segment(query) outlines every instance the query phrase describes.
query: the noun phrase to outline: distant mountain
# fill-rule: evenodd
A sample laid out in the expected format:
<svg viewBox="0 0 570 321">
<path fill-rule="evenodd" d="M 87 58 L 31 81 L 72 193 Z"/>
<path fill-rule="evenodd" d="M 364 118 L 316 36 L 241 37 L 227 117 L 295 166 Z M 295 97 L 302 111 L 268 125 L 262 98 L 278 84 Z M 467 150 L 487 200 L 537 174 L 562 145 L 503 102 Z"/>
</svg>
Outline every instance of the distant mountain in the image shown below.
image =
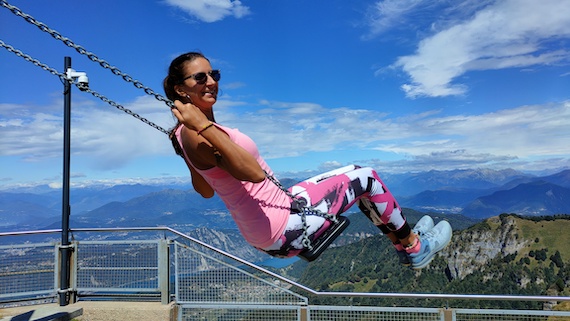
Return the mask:
<svg viewBox="0 0 570 321">
<path fill-rule="evenodd" d="M 480 169 L 468 169 L 464 170 L 456 170 L 442 171 L 434 170 L 425 172 L 413 173 L 392 174 L 384 175 L 380 172 L 380 176 L 394 195 L 403 196 L 410 196 L 428 190 L 460 190 L 464 189 L 469 190 L 479 189 L 484 190 L 498 187 L 516 179 L 531 178 L 533 176 L 511 169 L 500 170 Z"/>
<path fill-rule="evenodd" d="M 480 219 L 504 213 L 515 213 L 529 215 L 549 215 L 561 213 L 570 213 L 566 189 L 570 189 L 570 170 L 542 177 L 537 177 L 512 170 L 499 171 L 478 169 L 472 170 L 432 171 L 420 173 L 404 173 L 382 177 L 402 207 L 415 209 L 422 212 L 460 214 Z M 236 228 L 220 198 L 204 199 L 196 193 L 187 182 L 158 185 L 143 185 L 139 184 L 107 186 L 99 185 L 72 188 L 70 194 L 72 227 L 107 226 L 151 226 L 177 224 L 226 228 Z M 32 189 L 3 190 L 0 194 L 0 230 L 38 229 L 48 227 L 59 228 L 61 217 L 61 190 L 49 189 L 45 186 L 38 188 L 39 193 L 31 193 Z M 281 178 L 281 183 L 287 187 L 299 182 L 299 178 Z M 542 189 L 536 182 L 546 182 L 551 185 Z"/>
<path fill-rule="evenodd" d="M 71 188 L 70 193 L 70 202 L 73 213 L 78 214 L 96 209 L 108 203 L 115 202 L 123 202 L 151 193 L 173 188 L 169 185 L 150 185 L 134 184 L 130 185 L 120 184 L 122 185 L 106 186 L 91 186 L 80 188 Z M 181 185 L 175 187 L 178 189 L 192 189 L 191 185 Z M 61 199 L 61 190 L 56 190 L 58 191 L 51 192 L 50 195 L 58 195 Z"/>
<path fill-rule="evenodd" d="M 565 187 L 570 188 L 570 170 L 565 170 L 558 173 L 552 175 L 541 177 L 540 179 L 551 183 Z"/>
<path fill-rule="evenodd" d="M 122 184 L 101 189 L 88 188 L 76 189 L 72 189 L 70 193 L 70 202 L 75 213 L 79 213 L 92 210 L 110 202 L 124 202 L 143 195 L 163 190 L 164 186 L 146 185 L 139 184 L 127 185 Z"/>
<path fill-rule="evenodd" d="M 528 183 L 536 181 L 543 181 L 562 186 L 563 187 L 570 188 L 570 170 L 565 170 L 558 173 L 553 174 L 545 176 L 539 176 L 537 177 L 533 176 L 521 177 L 508 182 L 505 184 L 497 188 L 496 190 L 506 190 L 511 189 L 521 184 Z"/>
<path fill-rule="evenodd" d="M 0 193 L 0 227 L 18 227 L 18 230 L 31 228 L 32 229 L 36 228 L 38 223 L 53 220 L 61 213 L 61 208 L 57 209 L 50 207 L 54 205 L 54 201 L 49 197 L 27 193 L 6 193 Z"/>
<path fill-rule="evenodd" d="M 216 196 L 207 200 L 193 190 L 184 191 L 171 189 L 167 189 L 137 197 L 125 202 L 112 202 L 93 210 L 74 217 L 71 221 L 82 225 L 91 224 L 97 226 L 169 226 L 179 224 L 199 227 L 222 228 L 236 228 L 235 224 L 222 201 Z"/>
<path fill-rule="evenodd" d="M 399 197 L 398 200 L 402 206 L 413 208 L 422 211 L 445 213 L 460 213 L 462 209 L 478 197 L 489 194 L 489 190 L 465 189 L 457 189 L 453 190 L 449 189 L 443 189 L 434 191 L 430 190 L 424 191 L 412 196 L 406 197 Z"/>
<path fill-rule="evenodd" d="M 543 215 L 562 214 L 570 213 L 570 189 L 541 180 L 520 184 L 511 189 L 498 191 L 488 196 L 483 196 L 478 198 L 463 209 L 462 214 L 476 218 L 485 218 L 497 215 L 503 213 L 512 213 L 535 216 Z"/>
<path fill-rule="evenodd" d="M 39 205 L 22 202 L 13 202 L 10 206 L 5 207 L 0 203 L 1 208 L 0 211 L 0 231 L 4 230 L 9 231 L 33 230 L 38 228 L 38 226 L 46 225 L 58 219 L 58 215 L 61 216 L 57 211 L 48 209 Z"/>
<path fill-rule="evenodd" d="M 287 188 L 288 188 L 302 181 L 302 179 L 287 178 L 283 178 L 279 180 L 282 185 Z"/>
<path fill-rule="evenodd" d="M 514 179 L 499 186 L 495 186 L 485 189 L 467 189 L 444 187 L 437 190 L 427 190 L 411 196 L 398 198 L 401 205 L 405 207 L 410 207 L 421 211 L 451 213 L 460 213 L 466 216 L 478 219 L 486 218 L 504 213 L 514 213 L 524 215 L 550 215 L 570 213 L 570 194 L 568 194 L 570 187 L 570 170 L 566 170 L 559 173 L 542 177 L 511 175 L 507 175 L 510 171 L 501 174 L 494 181 L 498 183 L 508 177 L 515 177 Z M 469 177 L 477 177 L 470 170 L 462 174 L 468 174 Z M 485 175 L 478 176 L 490 178 L 492 172 L 485 171 Z M 434 181 L 444 181 L 439 178 Z"/>
<path fill-rule="evenodd" d="M 70 190 L 70 204 L 74 213 L 81 213 L 87 211 L 93 210 L 101 206 L 114 201 L 123 202 L 142 195 L 167 189 L 178 189 L 183 190 L 192 189 L 191 184 L 180 183 L 180 184 L 147 185 L 139 184 L 122 184 L 110 186 L 102 185 L 92 185 L 81 187 L 72 187 Z M 0 200 L 20 200 L 43 206 L 50 209 L 61 211 L 62 193 L 61 188 L 57 189 L 51 188 L 45 185 L 23 188 L 19 187 L 11 190 L 6 190 L 0 191 Z"/>
</svg>

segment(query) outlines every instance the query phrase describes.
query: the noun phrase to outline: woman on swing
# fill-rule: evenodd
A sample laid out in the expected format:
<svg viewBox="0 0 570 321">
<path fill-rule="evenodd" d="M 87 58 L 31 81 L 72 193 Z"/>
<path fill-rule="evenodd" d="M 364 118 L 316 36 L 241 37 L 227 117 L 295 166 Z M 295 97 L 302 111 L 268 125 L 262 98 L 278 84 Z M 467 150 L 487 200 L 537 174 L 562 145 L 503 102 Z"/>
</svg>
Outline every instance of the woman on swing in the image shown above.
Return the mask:
<svg viewBox="0 0 570 321">
<path fill-rule="evenodd" d="M 215 122 L 213 107 L 217 100 L 220 71 L 213 69 L 208 59 L 199 52 L 191 52 L 179 56 L 172 61 L 163 84 L 166 96 L 175 103 L 172 112 L 179 122 L 170 136 L 177 153 L 183 157 L 190 171 L 194 189 L 204 197 L 210 199 L 216 192 L 227 207 L 246 241 L 255 247 L 273 256 L 286 257 L 298 255 L 303 249 L 303 224 L 300 212 L 286 193 L 266 176 L 274 174 L 260 155 L 254 142 L 247 136 L 235 129 L 223 126 Z M 293 186 L 290 191 L 324 213 L 339 215 L 356 203 L 362 211 L 392 242 L 398 254 L 401 263 L 416 269 L 422 269 L 433 259 L 434 255 L 449 243 L 452 232 L 448 222 L 442 221 L 435 226 L 430 216 L 424 216 L 412 230 L 402 213 L 399 205 L 373 169 L 356 166 L 347 166 L 329 178 L 320 181 L 308 180 Z M 307 232 L 312 240 L 317 237 L 331 224 L 322 215 L 307 215 L 306 220 Z"/>
</svg>

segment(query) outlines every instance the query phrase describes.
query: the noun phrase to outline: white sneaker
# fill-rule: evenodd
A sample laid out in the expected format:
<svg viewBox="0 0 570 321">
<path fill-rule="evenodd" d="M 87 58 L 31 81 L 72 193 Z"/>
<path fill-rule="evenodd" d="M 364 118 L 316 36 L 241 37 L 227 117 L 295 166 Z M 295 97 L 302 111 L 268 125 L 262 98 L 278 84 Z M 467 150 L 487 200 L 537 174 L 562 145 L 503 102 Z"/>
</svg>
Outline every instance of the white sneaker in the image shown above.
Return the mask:
<svg viewBox="0 0 570 321">
<path fill-rule="evenodd" d="M 450 242 L 452 234 L 452 229 L 450 225 L 447 221 L 441 221 L 430 230 L 426 232 L 420 237 L 421 247 L 418 253 L 409 254 L 410 259 L 412 264 L 412 268 L 417 269 L 423 268 L 429 264 L 434 257 L 436 253 L 440 251 Z"/>
<path fill-rule="evenodd" d="M 412 232 L 419 236 L 424 235 L 428 231 L 432 229 L 434 225 L 434 221 L 429 215 L 425 215 L 418 221 L 412 230 Z M 407 266 L 411 266 L 411 261 L 408 254 L 405 250 L 398 250 L 397 253 L 399 260 L 400 264 Z"/>
<path fill-rule="evenodd" d="M 432 218 L 428 215 L 424 215 L 416 224 L 412 230 L 416 235 L 420 236 L 424 234 L 428 231 L 432 229 L 434 226 L 434 222 Z"/>
</svg>

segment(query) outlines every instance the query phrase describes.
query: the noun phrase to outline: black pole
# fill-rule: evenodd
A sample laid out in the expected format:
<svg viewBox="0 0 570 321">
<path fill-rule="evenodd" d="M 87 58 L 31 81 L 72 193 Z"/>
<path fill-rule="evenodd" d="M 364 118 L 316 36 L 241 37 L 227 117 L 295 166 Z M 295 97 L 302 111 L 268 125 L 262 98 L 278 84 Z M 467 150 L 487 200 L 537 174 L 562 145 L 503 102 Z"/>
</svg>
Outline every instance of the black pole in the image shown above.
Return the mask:
<svg viewBox="0 0 570 321">
<path fill-rule="evenodd" d="M 70 298 L 69 286 L 70 280 L 70 245 L 69 238 L 70 194 L 70 152 L 71 100 L 71 84 L 67 79 L 64 83 L 64 126 L 63 149 L 63 179 L 62 202 L 62 237 L 60 251 L 61 262 L 60 269 L 59 306 L 65 306 L 69 304 Z M 64 57 L 64 74 L 71 68 L 71 57 Z"/>
</svg>

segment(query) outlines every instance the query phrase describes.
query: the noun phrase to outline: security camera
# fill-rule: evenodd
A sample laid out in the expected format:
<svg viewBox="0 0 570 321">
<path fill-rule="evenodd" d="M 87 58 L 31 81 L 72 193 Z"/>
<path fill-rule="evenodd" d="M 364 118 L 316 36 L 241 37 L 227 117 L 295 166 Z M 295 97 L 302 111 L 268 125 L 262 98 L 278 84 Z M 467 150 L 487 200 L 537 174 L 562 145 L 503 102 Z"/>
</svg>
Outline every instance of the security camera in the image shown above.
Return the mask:
<svg viewBox="0 0 570 321">
<path fill-rule="evenodd" d="M 89 87 L 89 82 L 88 77 L 84 74 L 82 75 L 77 78 L 78 85 L 79 84 L 78 88 L 83 91 Z"/>
<path fill-rule="evenodd" d="M 73 69 L 69 68 L 66 73 L 66 78 L 69 80 L 77 80 L 78 86 L 80 90 L 85 90 L 88 88 L 89 82 L 88 78 L 85 72 L 77 72 Z"/>
</svg>

